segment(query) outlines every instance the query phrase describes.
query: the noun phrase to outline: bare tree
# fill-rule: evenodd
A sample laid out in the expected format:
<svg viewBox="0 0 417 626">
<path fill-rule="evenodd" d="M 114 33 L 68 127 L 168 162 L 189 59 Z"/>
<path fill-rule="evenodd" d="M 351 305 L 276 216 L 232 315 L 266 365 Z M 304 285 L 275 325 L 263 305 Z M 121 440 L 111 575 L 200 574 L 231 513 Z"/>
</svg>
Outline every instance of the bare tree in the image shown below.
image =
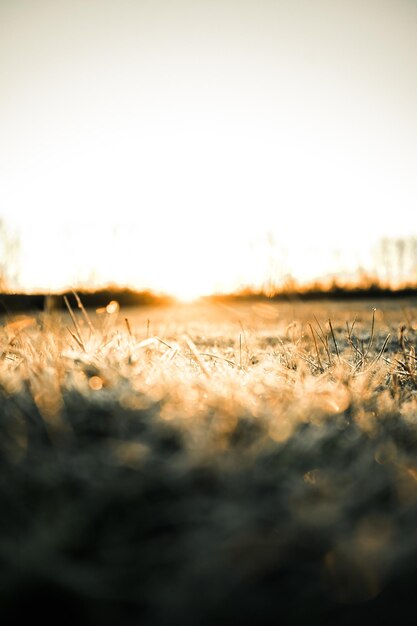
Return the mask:
<svg viewBox="0 0 417 626">
<path fill-rule="evenodd" d="M 417 280 L 417 236 L 409 237 L 409 249 L 410 267 L 410 271 L 411 279 L 415 281 Z"/>
<path fill-rule="evenodd" d="M 406 261 L 405 256 L 406 251 L 407 247 L 407 243 L 405 239 L 401 238 L 397 238 L 395 242 L 396 249 L 397 265 L 397 279 L 400 281 L 404 279 L 406 271 L 405 262 Z"/>
<path fill-rule="evenodd" d="M 385 280 L 390 287 L 394 286 L 405 281 L 415 281 L 417 277 L 417 236 L 411 236 L 403 238 L 392 238 L 386 237 L 381 239 L 374 253 L 379 277 Z"/>
<path fill-rule="evenodd" d="M 380 277 L 383 276 L 387 282 L 387 283 L 391 283 L 392 277 L 392 243 L 390 239 L 385 236 L 380 242 L 378 247 L 377 254 L 377 261 L 378 273 Z"/>
<path fill-rule="evenodd" d="M 18 237 L 9 230 L 3 218 L 0 218 L 0 291 L 5 291 L 10 289 L 16 285 L 18 276 L 19 240 Z"/>
</svg>

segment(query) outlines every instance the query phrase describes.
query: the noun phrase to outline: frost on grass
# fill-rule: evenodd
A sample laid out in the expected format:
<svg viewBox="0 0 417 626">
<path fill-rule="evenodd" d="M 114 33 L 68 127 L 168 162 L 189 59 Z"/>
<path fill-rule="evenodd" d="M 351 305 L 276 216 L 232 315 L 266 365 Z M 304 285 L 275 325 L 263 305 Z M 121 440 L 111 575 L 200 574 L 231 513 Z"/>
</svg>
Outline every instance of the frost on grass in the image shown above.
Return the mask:
<svg viewBox="0 0 417 626">
<path fill-rule="evenodd" d="M 387 312 L 348 308 L 260 305 L 220 309 L 210 306 L 137 313 L 126 322 L 115 303 L 93 314 L 71 308 L 69 318 L 44 316 L 5 320 L 0 330 L 0 596 L 0 617 L 9 624 L 29 609 L 41 613 L 43 621 L 55 623 L 57 606 L 60 624 L 228 624 L 233 623 L 344 624 L 364 615 L 369 623 L 391 623 L 399 609 L 412 609 L 417 578 L 417 377 L 413 310 L 389 307 Z"/>
</svg>

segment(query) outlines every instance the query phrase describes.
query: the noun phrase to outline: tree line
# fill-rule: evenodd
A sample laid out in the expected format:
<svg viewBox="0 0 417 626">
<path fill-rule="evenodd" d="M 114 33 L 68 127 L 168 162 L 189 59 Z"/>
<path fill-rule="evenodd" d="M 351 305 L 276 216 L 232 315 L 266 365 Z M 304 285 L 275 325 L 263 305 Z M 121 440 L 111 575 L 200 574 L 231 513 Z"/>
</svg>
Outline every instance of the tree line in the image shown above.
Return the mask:
<svg viewBox="0 0 417 626">
<path fill-rule="evenodd" d="M 417 234 L 406 237 L 385 237 L 380 240 L 373 250 L 373 268 L 357 268 L 358 283 L 362 282 L 360 277 L 373 275 L 383 288 L 393 288 L 406 285 L 417 286 Z M 5 292 L 19 288 L 19 273 L 21 257 L 20 241 L 18 235 L 11 231 L 4 219 L 0 217 L 0 292 Z M 279 264 L 274 253 L 274 241 L 268 239 L 267 254 L 269 261 L 269 276 L 264 285 L 266 291 L 276 291 L 277 285 L 281 282 L 278 277 L 279 271 Z M 285 280 L 294 280 L 288 272 Z"/>
<path fill-rule="evenodd" d="M 376 272 L 379 279 L 385 284 L 393 287 L 404 283 L 417 284 L 417 236 L 411 236 L 407 237 L 385 237 L 380 240 L 374 252 L 374 260 Z"/>
</svg>

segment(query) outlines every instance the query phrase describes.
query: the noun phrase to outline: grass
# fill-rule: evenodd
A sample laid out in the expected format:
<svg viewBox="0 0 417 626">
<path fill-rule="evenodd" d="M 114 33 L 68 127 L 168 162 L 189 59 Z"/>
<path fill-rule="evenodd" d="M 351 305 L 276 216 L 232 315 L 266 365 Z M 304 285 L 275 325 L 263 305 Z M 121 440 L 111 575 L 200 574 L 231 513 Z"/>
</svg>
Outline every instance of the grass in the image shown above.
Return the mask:
<svg viewBox="0 0 417 626">
<path fill-rule="evenodd" d="M 212 304 L 121 312 L 115 301 L 97 312 L 87 311 L 79 299 L 68 303 L 68 314 L 42 314 L 5 320 L 0 332 L 0 616 L 4 623 L 14 623 L 29 609 L 51 623 L 106 624 L 346 624 L 365 617 L 368 624 L 391 624 L 401 610 L 413 610 L 417 572 L 417 361 L 415 353 L 417 318 L 414 301 L 404 308 L 398 301 L 380 302 L 377 311 L 365 303 L 273 304 L 262 302 L 229 306 Z"/>
</svg>

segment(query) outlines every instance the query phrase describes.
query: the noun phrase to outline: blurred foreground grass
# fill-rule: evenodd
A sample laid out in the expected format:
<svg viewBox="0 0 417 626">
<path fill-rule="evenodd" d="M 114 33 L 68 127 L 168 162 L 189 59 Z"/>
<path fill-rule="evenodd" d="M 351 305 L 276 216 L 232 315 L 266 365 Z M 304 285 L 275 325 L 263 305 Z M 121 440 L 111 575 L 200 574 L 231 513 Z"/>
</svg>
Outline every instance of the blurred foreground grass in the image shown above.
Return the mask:
<svg viewBox="0 0 417 626">
<path fill-rule="evenodd" d="M 30 610 L 40 615 L 44 623 L 81 624 L 351 624 L 354 619 L 365 618 L 368 624 L 387 624 L 413 610 L 417 576 L 417 309 L 412 301 L 403 305 L 386 301 L 374 312 L 371 304 L 300 304 L 194 305 L 122 312 L 114 302 L 96 312 L 84 312 L 73 303 L 71 316 L 44 314 L 3 320 L 0 332 L 0 617 L 5 624 L 14 623 Z M 412 613 L 400 623 L 415 623 Z"/>
</svg>

